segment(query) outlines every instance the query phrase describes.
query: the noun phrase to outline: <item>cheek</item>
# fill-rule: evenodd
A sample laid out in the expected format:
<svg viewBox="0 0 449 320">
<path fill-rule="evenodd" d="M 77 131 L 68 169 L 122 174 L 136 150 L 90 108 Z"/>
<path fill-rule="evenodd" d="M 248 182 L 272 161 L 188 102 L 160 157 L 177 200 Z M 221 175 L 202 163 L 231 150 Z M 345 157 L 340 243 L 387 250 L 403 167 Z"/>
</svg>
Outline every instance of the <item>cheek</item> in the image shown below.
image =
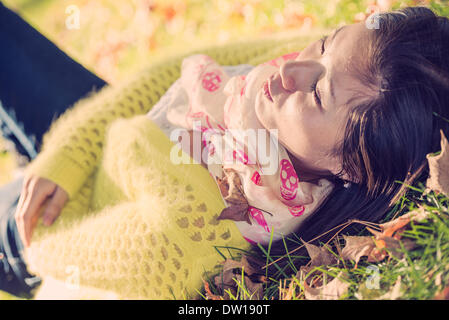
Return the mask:
<svg viewBox="0 0 449 320">
<path fill-rule="evenodd" d="M 330 129 L 323 120 L 322 115 L 318 115 L 311 112 L 306 112 L 295 116 L 285 117 L 279 130 L 279 137 L 283 145 L 287 147 L 292 152 L 303 157 L 309 157 L 314 154 L 321 154 L 323 150 L 327 149 L 330 142 L 331 129 Z"/>
</svg>

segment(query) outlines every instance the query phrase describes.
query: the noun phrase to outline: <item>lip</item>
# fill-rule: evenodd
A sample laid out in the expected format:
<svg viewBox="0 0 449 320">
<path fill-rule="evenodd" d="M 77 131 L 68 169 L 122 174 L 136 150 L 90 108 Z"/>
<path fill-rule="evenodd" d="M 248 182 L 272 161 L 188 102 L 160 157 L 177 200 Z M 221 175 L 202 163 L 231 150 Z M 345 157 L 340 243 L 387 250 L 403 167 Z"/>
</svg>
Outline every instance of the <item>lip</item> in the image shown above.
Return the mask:
<svg viewBox="0 0 449 320">
<path fill-rule="evenodd" d="M 271 94 L 270 87 L 271 82 L 271 78 L 264 83 L 263 87 L 264 95 L 269 101 L 274 102 Z"/>
</svg>

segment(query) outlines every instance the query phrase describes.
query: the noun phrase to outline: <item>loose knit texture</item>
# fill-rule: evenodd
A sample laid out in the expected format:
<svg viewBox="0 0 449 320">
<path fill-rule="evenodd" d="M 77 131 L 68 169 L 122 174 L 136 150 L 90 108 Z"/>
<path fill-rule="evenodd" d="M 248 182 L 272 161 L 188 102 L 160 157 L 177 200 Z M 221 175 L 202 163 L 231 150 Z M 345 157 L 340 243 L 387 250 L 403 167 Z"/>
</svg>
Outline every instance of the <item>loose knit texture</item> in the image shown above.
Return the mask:
<svg viewBox="0 0 449 320">
<path fill-rule="evenodd" d="M 206 169 L 198 165 L 174 165 L 167 161 L 172 144 L 159 128 L 144 116 L 180 75 L 180 65 L 184 57 L 199 52 L 209 55 L 221 65 L 258 64 L 290 52 L 301 50 L 306 42 L 301 38 L 278 40 L 263 40 L 252 42 L 228 44 L 224 46 L 194 51 L 150 66 L 130 81 L 118 87 L 106 87 L 94 95 L 77 103 L 56 121 L 45 136 L 42 151 L 27 168 L 27 173 L 46 178 L 56 183 L 68 192 L 69 200 L 54 225 L 48 228 L 39 224 L 34 233 L 31 247 L 25 252 L 31 271 L 44 277 L 50 276 L 63 281 L 68 278 L 67 268 L 77 268 L 81 285 L 115 292 L 122 299 L 153 299 L 192 298 L 200 288 L 202 272 L 212 270 L 222 259 L 213 246 L 226 246 L 249 249 L 232 221 L 216 221 L 218 214 L 224 207 L 218 189 Z"/>
</svg>

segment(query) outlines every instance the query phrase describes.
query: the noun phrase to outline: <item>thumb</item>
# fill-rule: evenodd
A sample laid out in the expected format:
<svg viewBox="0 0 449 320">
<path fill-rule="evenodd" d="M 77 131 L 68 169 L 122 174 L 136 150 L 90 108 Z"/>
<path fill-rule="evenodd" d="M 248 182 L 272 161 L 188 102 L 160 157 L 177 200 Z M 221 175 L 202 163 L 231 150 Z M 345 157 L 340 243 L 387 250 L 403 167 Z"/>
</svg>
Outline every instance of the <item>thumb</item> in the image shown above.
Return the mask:
<svg viewBox="0 0 449 320">
<path fill-rule="evenodd" d="M 50 226 L 56 219 L 60 214 L 68 198 L 68 197 L 67 193 L 62 189 L 63 188 L 57 187 L 53 195 L 50 199 L 47 206 L 44 211 L 43 214 L 43 221 L 46 226 Z"/>
</svg>

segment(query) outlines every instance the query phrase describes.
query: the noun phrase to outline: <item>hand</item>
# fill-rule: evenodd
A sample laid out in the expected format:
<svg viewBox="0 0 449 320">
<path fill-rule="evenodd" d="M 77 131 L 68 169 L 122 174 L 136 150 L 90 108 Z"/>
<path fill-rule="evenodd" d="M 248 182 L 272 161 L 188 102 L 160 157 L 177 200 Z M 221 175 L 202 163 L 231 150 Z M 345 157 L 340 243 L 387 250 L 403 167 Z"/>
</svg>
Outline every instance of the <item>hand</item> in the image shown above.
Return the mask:
<svg viewBox="0 0 449 320">
<path fill-rule="evenodd" d="M 15 215 L 16 224 L 23 244 L 27 247 L 30 245 L 31 237 L 34 229 L 43 210 L 42 218 L 43 218 L 44 225 L 49 226 L 56 220 L 65 204 L 68 199 L 68 195 L 66 191 L 58 185 L 47 179 L 33 175 L 25 176 L 21 193 Z"/>
</svg>

